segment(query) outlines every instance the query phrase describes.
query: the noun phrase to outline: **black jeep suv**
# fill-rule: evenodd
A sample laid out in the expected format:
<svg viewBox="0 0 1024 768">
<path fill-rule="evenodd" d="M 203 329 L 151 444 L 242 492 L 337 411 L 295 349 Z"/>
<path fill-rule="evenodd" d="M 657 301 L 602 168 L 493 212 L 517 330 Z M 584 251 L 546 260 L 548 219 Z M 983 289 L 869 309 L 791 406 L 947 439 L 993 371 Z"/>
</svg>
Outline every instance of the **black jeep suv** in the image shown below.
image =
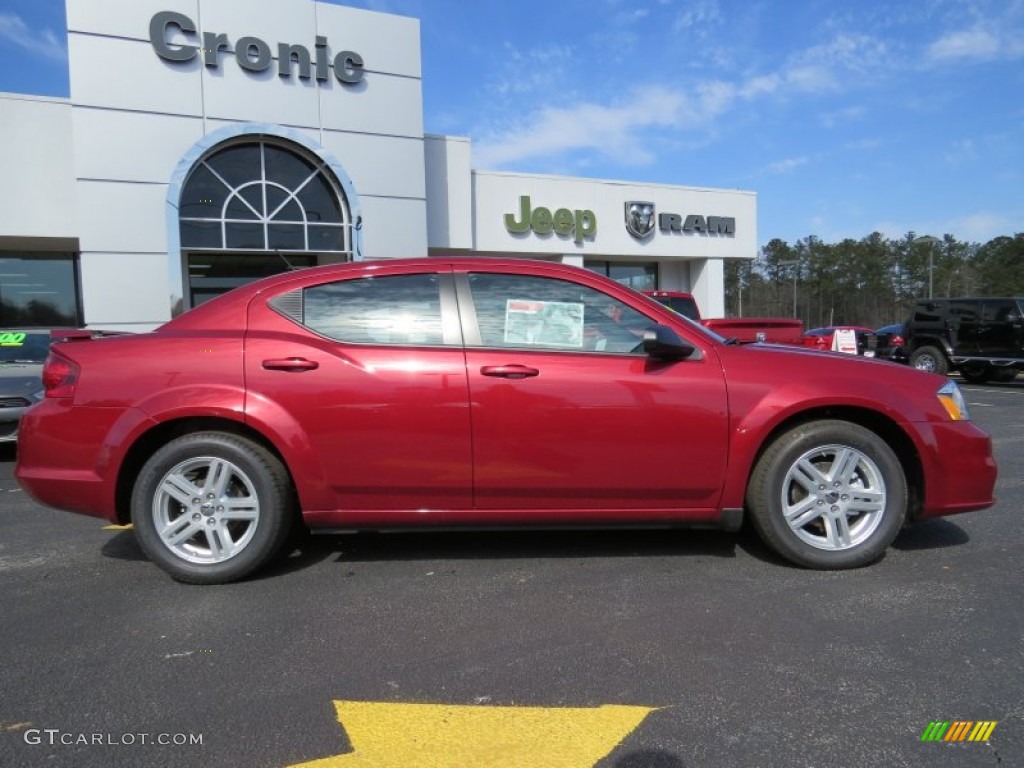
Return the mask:
<svg viewBox="0 0 1024 768">
<path fill-rule="evenodd" d="M 1024 367 L 1024 297 L 1008 298 L 966 298 L 920 299 L 916 301 L 914 312 L 904 325 L 905 350 L 913 367 L 942 374 L 956 369 L 966 381 L 977 383 L 988 381 L 1012 381 Z"/>
</svg>

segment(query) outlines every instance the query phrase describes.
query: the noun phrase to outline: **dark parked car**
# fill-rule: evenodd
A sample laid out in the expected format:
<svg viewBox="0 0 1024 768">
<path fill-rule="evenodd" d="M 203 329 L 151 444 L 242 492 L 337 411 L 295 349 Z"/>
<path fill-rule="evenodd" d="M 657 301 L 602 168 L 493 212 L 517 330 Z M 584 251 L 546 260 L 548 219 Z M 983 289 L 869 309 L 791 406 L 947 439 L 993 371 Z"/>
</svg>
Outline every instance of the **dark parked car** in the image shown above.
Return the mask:
<svg viewBox="0 0 1024 768">
<path fill-rule="evenodd" d="M 50 332 L 38 330 L 2 330 L 0 334 L 0 443 L 17 441 L 20 420 L 28 407 L 43 398 L 42 369 L 50 346 Z"/>
<path fill-rule="evenodd" d="M 1024 367 L 1024 297 L 959 298 L 919 299 L 915 304 L 914 312 L 904 325 L 906 347 L 911 365 L 919 369 L 943 374 L 957 370 L 965 380 L 976 384 L 991 380 L 1003 382 L 1012 381 Z"/>
<path fill-rule="evenodd" d="M 870 328 L 855 326 L 831 326 L 808 330 L 804 334 L 804 344 L 815 349 L 830 351 L 835 349 L 834 341 L 837 330 L 851 330 L 855 333 L 856 345 L 856 354 L 870 357 L 874 356 L 876 347 L 875 332 Z"/>
<path fill-rule="evenodd" d="M 130 521 L 145 553 L 179 581 L 221 583 L 253 573 L 280 552 L 293 524 L 321 531 L 398 528 L 594 526 L 711 527 L 736 530 L 746 515 L 774 552 L 801 566 L 830 569 L 858 567 L 879 559 L 906 522 L 990 507 L 996 474 L 989 436 L 971 422 L 959 388 L 946 378 L 858 357 L 820 354 L 801 347 L 734 344 L 629 288 L 584 269 L 535 261 L 433 258 L 354 263 L 293 271 L 234 289 L 145 334 L 70 340 L 54 344 L 44 372 L 46 397 L 25 415 L 15 475 L 27 491 L 44 504 L 122 523 Z"/>
<path fill-rule="evenodd" d="M 876 345 L 875 350 L 875 355 L 878 359 L 889 360 L 900 363 L 907 363 L 908 359 L 904 348 L 905 342 L 903 334 L 903 323 L 899 323 L 884 326 L 875 330 Z"/>
</svg>

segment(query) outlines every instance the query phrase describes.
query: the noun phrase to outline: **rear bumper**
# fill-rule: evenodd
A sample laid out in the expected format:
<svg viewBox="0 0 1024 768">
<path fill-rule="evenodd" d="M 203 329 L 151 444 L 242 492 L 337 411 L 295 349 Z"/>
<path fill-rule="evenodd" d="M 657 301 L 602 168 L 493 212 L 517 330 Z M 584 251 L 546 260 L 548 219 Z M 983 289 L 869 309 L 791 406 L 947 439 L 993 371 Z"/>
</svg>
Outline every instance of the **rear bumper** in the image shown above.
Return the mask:
<svg viewBox="0 0 1024 768">
<path fill-rule="evenodd" d="M 998 471 L 992 452 L 990 436 L 971 422 L 932 423 L 927 431 L 922 424 L 920 430 L 930 438 L 922 453 L 925 487 L 924 501 L 917 518 L 931 518 L 988 508 L 995 503 L 994 492 Z"/>
<path fill-rule="evenodd" d="M 147 421 L 145 414 L 117 409 L 75 407 L 58 400 L 45 400 L 26 412 L 21 421 L 15 477 L 27 493 L 42 504 L 59 509 L 117 522 L 116 497 L 116 468 L 120 465 L 126 441 L 117 439 L 127 436 L 122 424 L 126 420 L 137 426 Z"/>
</svg>

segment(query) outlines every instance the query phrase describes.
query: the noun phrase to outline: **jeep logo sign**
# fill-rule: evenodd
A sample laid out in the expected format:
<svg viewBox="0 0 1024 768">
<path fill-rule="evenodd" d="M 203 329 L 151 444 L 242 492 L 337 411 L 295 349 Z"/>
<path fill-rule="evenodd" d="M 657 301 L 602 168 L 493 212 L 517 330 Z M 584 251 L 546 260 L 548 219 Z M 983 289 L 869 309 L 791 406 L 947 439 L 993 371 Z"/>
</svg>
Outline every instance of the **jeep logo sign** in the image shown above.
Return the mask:
<svg viewBox="0 0 1024 768">
<path fill-rule="evenodd" d="M 683 216 L 673 213 L 657 214 L 658 229 L 664 233 L 703 234 L 729 236 L 735 235 L 735 217 L 706 216 L 694 214 Z M 637 201 L 625 202 L 625 225 L 628 232 L 637 239 L 644 239 L 653 232 L 655 219 L 655 204 L 651 202 Z"/>
<path fill-rule="evenodd" d="M 520 196 L 519 220 L 513 212 L 504 215 L 505 227 L 509 233 L 518 234 L 532 231 L 539 235 L 546 235 L 552 232 L 563 237 L 572 236 L 576 243 L 581 244 L 584 239 L 593 239 L 597 231 L 597 218 L 593 211 L 577 209 L 573 212 L 566 208 L 559 208 L 553 214 L 549 208 L 541 207 L 532 210 L 530 196 Z"/>
<path fill-rule="evenodd" d="M 214 70 L 219 66 L 221 51 L 232 51 L 229 37 L 224 33 L 203 32 L 200 38 L 195 22 L 184 14 L 172 11 L 163 11 L 155 14 L 150 21 L 149 36 L 152 47 L 158 56 L 171 62 L 185 62 L 197 58 L 201 46 L 205 66 Z M 309 79 L 315 73 L 316 81 L 323 82 L 329 79 L 328 69 L 333 68 L 335 76 L 340 83 L 350 85 L 360 82 L 364 75 L 364 60 L 358 53 L 346 50 L 338 53 L 329 65 L 326 37 L 316 36 L 314 55 L 305 46 L 280 43 L 276 46 L 278 76 L 291 77 L 293 65 L 297 65 L 299 79 Z M 239 38 L 232 49 L 236 60 L 241 69 L 251 72 L 261 72 L 271 68 L 273 53 L 270 45 L 260 38 L 247 36 Z M 180 33 L 190 44 L 171 41 Z"/>
</svg>

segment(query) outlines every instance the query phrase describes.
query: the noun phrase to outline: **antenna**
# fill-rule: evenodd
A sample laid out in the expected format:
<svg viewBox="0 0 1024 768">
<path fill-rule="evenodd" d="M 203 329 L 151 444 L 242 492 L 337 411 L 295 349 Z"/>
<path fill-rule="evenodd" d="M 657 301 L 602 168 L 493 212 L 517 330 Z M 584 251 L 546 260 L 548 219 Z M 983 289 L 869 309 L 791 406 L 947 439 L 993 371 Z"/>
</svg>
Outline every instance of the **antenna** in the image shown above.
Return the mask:
<svg viewBox="0 0 1024 768">
<path fill-rule="evenodd" d="M 281 253 L 280 249 L 274 249 L 274 253 L 285 263 L 289 271 L 295 271 L 299 268 L 295 266 Z"/>
</svg>

